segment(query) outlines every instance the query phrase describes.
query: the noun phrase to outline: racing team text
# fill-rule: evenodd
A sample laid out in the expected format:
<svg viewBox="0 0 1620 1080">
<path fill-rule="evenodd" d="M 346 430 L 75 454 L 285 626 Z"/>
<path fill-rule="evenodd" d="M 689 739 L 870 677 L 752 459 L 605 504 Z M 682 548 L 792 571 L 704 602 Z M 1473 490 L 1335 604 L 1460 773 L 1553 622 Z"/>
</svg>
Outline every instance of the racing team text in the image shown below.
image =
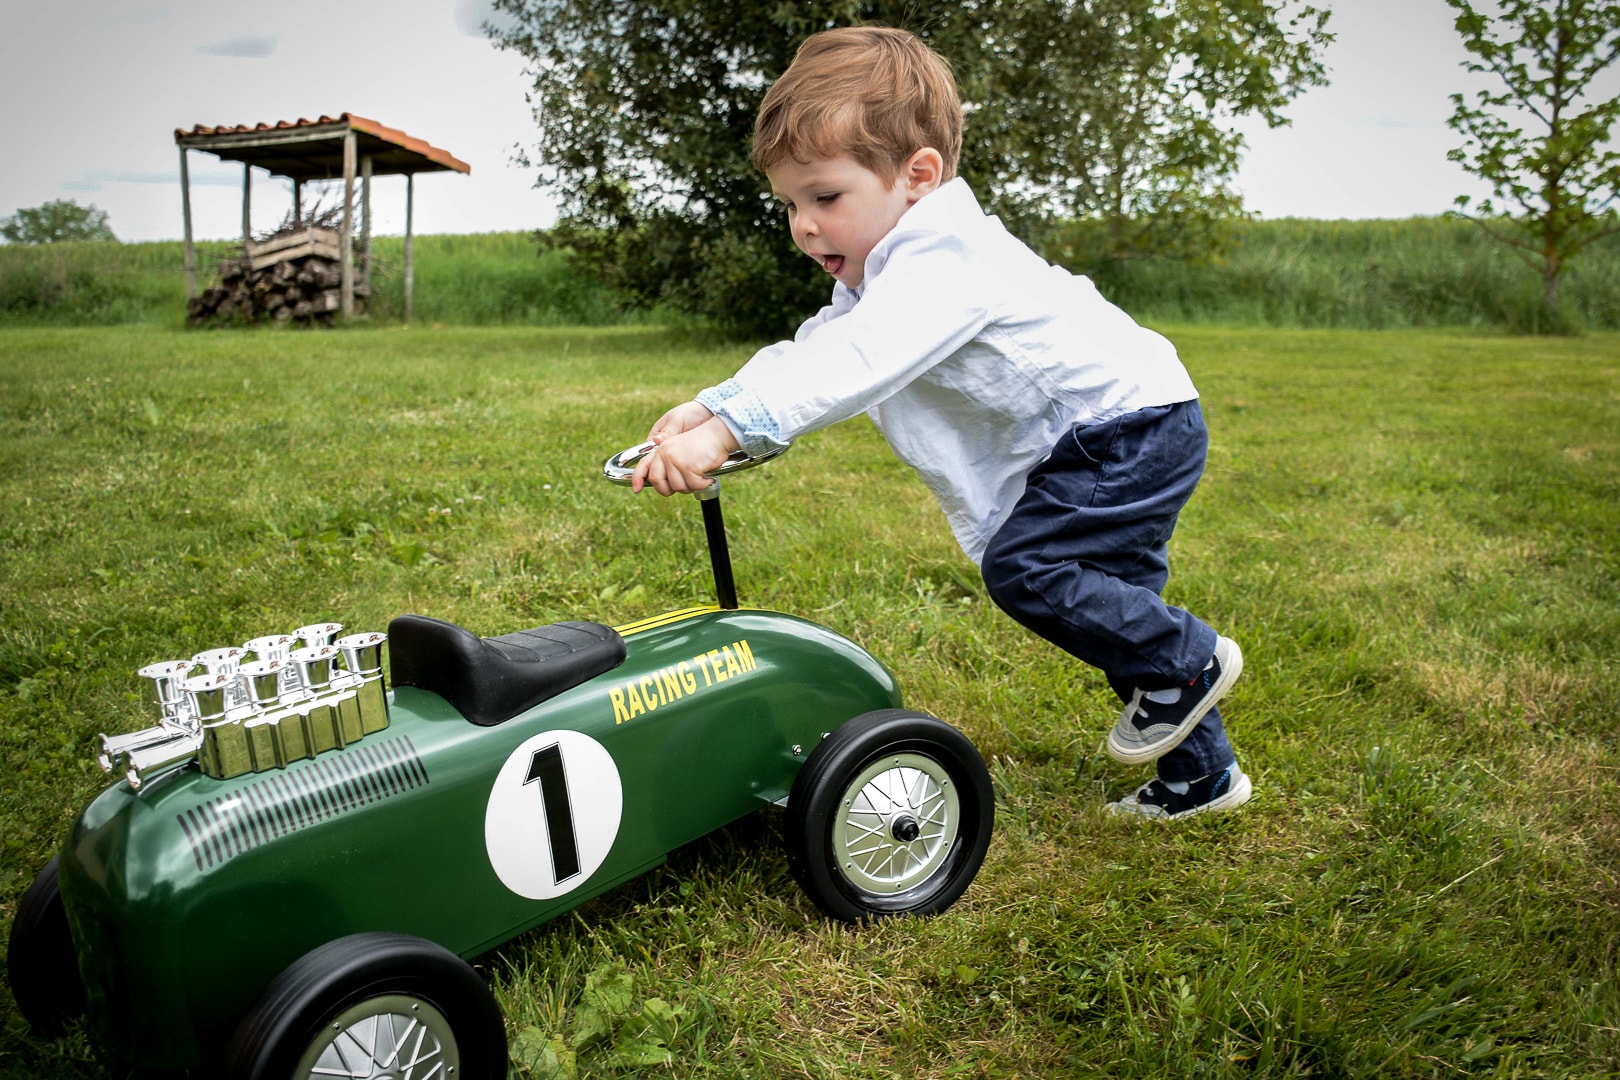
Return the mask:
<svg viewBox="0 0 1620 1080">
<path fill-rule="evenodd" d="M 710 686 L 756 669 L 758 664 L 745 638 L 623 683 L 609 689 L 616 724 L 622 723 Z"/>
</svg>

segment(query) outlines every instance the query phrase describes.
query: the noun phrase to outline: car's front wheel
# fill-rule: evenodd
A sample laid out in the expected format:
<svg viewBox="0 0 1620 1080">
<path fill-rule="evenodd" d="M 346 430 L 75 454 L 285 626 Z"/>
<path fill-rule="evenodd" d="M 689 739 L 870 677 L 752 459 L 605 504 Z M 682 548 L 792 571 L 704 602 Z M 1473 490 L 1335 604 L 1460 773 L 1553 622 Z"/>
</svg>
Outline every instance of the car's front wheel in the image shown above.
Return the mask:
<svg viewBox="0 0 1620 1080">
<path fill-rule="evenodd" d="M 364 933 L 342 938 L 312 950 L 274 979 L 239 1024 L 226 1050 L 226 1072 L 230 1080 L 313 1080 L 324 1077 L 432 1077 L 462 1080 L 499 1080 L 507 1075 L 505 1026 L 494 997 L 479 975 L 456 955 L 425 939 L 390 933 Z"/>
<path fill-rule="evenodd" d="M 786 829 L 790 871 L 814 903 L 828 915 L 848 922 L 882 916 L 936 914 L 953 904 L 971 883 L 985 856 L 993 826 L 994 798 L 988 771 L 972 742 L 951 726 L 925 714 L 895 709 L 864 714 L 841 725 L 816 747 L 797 776 L 787 804 Z"/>
<path fill-rule="evenodd" d="M 60 1031 L 67 1023 L 85 1012 L 86 1002 L 71 934 L 58 883 L 56 858 L 47 863 L 18 902 L 8 940 L 7 977 L 19 1011 L 35 1032 L 49 1036 Z"/>
</svg>

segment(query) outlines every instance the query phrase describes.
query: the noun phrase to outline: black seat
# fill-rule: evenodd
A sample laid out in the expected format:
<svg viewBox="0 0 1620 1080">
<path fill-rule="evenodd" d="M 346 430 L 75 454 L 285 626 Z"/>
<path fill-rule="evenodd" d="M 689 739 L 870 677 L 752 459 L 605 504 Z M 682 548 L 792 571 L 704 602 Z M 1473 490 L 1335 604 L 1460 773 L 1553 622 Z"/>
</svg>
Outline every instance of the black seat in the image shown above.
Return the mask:
<svg viewBox="0 0 1620 1080">
<path fill-rule="evenodd" d="M 608 626 L 587 622 L 561 622 L 494 638 L 483 638 L 455 624 L 411 613 L 392 619 L 388 631 L 392 684 L 426 689 L 446 699 L 470 722 L 485 726 L 497 725 L 550 698 L 617 666 L 626 658 L 626 647 L 620 635 Z"/>
</svg>

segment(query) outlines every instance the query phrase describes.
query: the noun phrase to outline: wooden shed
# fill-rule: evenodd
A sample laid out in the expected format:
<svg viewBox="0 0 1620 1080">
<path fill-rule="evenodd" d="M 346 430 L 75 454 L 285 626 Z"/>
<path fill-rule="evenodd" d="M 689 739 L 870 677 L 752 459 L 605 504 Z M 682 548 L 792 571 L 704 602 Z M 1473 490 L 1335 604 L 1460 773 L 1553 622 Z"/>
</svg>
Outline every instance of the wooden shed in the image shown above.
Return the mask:
<svg viewBox="0 0 1620 1080">
<path fill-rule="evenodd" d="M 407 180 L 404 256 L 404 316 L 411 319 L 413 288 L 413 231 L 414 176 L 420 172 L 451 171 L 470 175 L 470 166 L 444 151 L 378 122 L 345 112 L 338 116 L 229 127 L 198 126 L 174 131 L 180 155 L 188 300 L 197 298 L 197 282 L 187 156 L 189 149 L 203 150 L 225 160 L 243 162 L 243 245 L 251 245 L 251 169 L 255 166 L 293 181 L 294 220 L 302 217 L 302 185 L 308 181 L 341 178 L 344 183 L 340 244 L 342 313 L 350 316 L 354 310 L 354 223 L 357 179 L 364 230 L 361 240 L 362 253 L 369 264 L 370 232 L 370 179 L 375 175 L 405 175 Z"/>
</svg>

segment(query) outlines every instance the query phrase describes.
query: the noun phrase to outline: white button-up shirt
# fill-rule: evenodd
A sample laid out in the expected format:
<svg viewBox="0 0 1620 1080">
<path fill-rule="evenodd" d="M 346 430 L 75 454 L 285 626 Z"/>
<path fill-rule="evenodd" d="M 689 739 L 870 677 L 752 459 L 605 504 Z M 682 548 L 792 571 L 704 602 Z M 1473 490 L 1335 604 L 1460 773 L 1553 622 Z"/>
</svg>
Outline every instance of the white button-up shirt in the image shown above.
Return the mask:
<svg viewBox="0 0 1620 1080">
<path fill-rule="evenodd" d="M 976 564 L 1023 492 L 1027 476 L 1072 425 L 1102 422 L 1141 408 L 1193 400 L 1198 394 L 1171 344 L 1104 299 L 1088 279 L 1047 263 L 981 209 L 966 182 L 957 177 L 913 205 L 868 255 L 860 287 L 835 286 L 831 303 L 801 325 L 793 339 L 762 348 L 728 381 L 697 396 L 730 426 L 745 449 L 756 452 L 861 413 L 868 412 L 899 458 L 913 467 L 937 498 L 961 547 Z"/>
</svg>

